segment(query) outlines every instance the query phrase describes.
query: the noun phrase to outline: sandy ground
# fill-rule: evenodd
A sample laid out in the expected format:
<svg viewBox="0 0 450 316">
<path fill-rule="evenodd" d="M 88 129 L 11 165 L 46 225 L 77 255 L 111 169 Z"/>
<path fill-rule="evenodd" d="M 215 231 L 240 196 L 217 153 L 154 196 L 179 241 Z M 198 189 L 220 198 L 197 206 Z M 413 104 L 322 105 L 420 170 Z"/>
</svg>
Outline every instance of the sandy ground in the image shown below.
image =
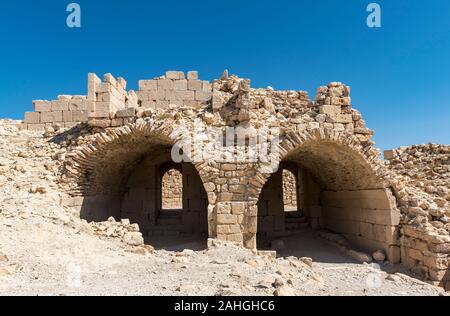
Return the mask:
<svg viewBox="0 0 450 316">
<path fill-rule="evenodd" d="M 443 290 L 409 277 L 397 266 L 386 266 L 358 264 L 322 240 L 314 238 L 312 233 L 306 232 L 300 236 L 284 240 L 287 248 L 279 253 L 288 256 L 310 256 L 314 261 L 312 269 L 295 257 L 286 257 L 275 259 L 258 256 L 251 252 L 227 244 L 196 252 L 192 250 L 178 251 L 157 250 L 154 254 L 140 255 L 129 253 L 123 244 L 113 240 L 107 241 L 80 232 L 72 223 L 63 226 L 32 217 L 25 220 L 16 218 L 0 219 L 1 234 L 0 247 L 9 259 L 8 264 L 17 265 L 17 272 L 13 275 L 0 277 L 0 295 L 198 295 L 273 295 L 278 287 L 273 284 L 281 281 L 284 295 L 443 295 Z M 203 245 L 191 240 L 178 240 L 177 249 L 197 249 Z"/>
</svg>

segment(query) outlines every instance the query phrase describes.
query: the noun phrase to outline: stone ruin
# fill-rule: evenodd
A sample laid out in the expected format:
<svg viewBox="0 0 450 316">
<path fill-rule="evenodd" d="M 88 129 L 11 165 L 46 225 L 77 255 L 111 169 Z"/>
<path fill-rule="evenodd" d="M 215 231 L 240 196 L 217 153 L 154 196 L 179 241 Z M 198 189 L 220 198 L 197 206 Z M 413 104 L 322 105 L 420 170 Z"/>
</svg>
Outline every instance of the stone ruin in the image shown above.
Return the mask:
<svg viewBox="0 0 450 316">
<path fill-rule="evenodd" d="M 315 230 L 326 230 L 341 235 L 356 248 L 369 252 L 383 253 L 390 262 L 402 264 L 438 285 L 450 289 L 450 205 L 450 146 L 429 144 L 387 151 L 383 162 L 372 140 L 373 131 L 367 128 L 361 113 L 352 107 L 349 87 L 337 81 L 319 88 L 313 101 L 305 91 L 277 91 L 272 88 L 252 89 L 249 81 L 224 72 L 221 78 L 212 82 L 199 80 L 197 72 L 168 71 L 163 77 L 139 81 L 139 91 L 126 91 L 126 80 L 106 74 L 102 81 L 94 74 L 88 74 L 88 96 L 61 96 L 55 101 L 34 101 L 34 112 L 26 113 L 23 128 L 51 132 L 60 128 L 68 149 L 62 172 L 63 189 L 67 196 L 62 203 L 79 211 L 80 217 L 89 221 L 101 222 L 111 217 L 137 222 L 144 236 L 195 235 L 234 242 L 251 249 L 263 248 L 267 241 L 293 234 L 305 224 Z M 246 159 L 255 147 L 261 149 L 254 159 Z"/>
</svg>

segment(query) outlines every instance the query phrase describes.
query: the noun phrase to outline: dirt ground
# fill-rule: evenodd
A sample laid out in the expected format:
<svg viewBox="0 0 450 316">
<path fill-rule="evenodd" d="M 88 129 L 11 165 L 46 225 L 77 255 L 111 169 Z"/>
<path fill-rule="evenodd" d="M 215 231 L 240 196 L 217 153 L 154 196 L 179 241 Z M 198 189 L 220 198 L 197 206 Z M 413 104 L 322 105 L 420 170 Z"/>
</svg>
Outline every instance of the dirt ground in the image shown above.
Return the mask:
<svg viewBox="0 0 450 316">
<path fill-rule="evenodd" d="M 201 249 L 203 244 L 190 240 L 179 240 L 176 249 L 181 251 L 158 250 L 154 253 L 145 256 L 131 253 L 120 242 L 112 240 L 105 241 L 83 233 L 72 223 L 61 225 L 36 217 L 26 219 L 2 218 L 0 222 L 1 236 L 0 247 L 9 259 L 8 263 L 16 266 L 16 273 L 0 277 L 0 295 L 7 295 L 153 295 L 275 295 L 300 295 L 443 295 L 443 290 L 419 281 L 404 274 L 400 267 L 358 264 L 322 240 L 315 238 L 309 231 L 303 236 L 284 240 L 287 248 L 279 253 L 288 256 L 275 259 L 264 257 L 228 244 L 220 244 L 207 250 L 195 251 L 189 249 Z M 301 257 L 308 256 L 313 259 L 312 268 L 293 255 Z"/>
</svg>

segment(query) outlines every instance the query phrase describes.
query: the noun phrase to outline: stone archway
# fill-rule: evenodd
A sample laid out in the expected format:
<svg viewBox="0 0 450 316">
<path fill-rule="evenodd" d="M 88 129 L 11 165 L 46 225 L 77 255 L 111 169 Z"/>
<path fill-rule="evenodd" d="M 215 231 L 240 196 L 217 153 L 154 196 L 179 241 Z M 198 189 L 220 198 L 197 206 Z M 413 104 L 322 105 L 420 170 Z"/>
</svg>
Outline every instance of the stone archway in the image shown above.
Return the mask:
<svg viewBox="0 0 450 316">
<path fill-rule="evenodd" d="M 301 132 L 287 134 L 280 144 L 280 166 L 287 164 L 298 167 L 299 193 L 304 213 L 310 227 L 314 229 L 326 229 L 343 235 L 354 245 L 360 249 L 370 251 L 383 250 L 391 261 L 396 262 L 400 261 L 398 234 L 400 215 L 389 175 L 384 169 L 378 158 L 379 154 L 371 145 L 363 146 L 355 136 L 326 129 L 314 129 Z M 250 206 L 251 213 L 259 216 L 249 216 L 246 221 L 250 231 L 262 231 L 277 236 L 288 233 L 282 201 L 282 167 L 274 174 L 262 174 L 267 181 L 258 189 L 258 201 Z M 254 233 L 249 233 L 248 238 L 254 238 Z M 262 219 L 260 214 L 264 214 L 266 218 Z M 266 211 L 263 206 L 269 206 Z"/>
<path fill-rule="evenodd" d="M 103 221 L 112 216 L 116 219 L 129 219 L 134 223 L 139 224 L 142 233 L 153 245 L 152 238 L 163 236 L 175 237 L 180 236 L 202 236 L 204 246 L 213 228 L 208 224 L 214 219 L 208 219 L 209 201 L 210 194 L 205 189 L 203 178 L 204 174 L 203 167 L 189 162 L 173 163 L 171 156 L 173 146 L 180 140 L 174 130 L 178 129 L 173 124 L 152 122 L 132 124 L 93 135 L 93 139 L 86 145 L 82 146 L 73 152 L 65 167 L 68 175 L 75 179 L 76 186 L 72 192 L 83 197 L 81 208 L 81 218 L 91 221 Z M 166 172 L 173 168 L 182 174 L 182 208 L 176 212 L 168 212 L 162 208 L 162 178 Z"/>
</svg>

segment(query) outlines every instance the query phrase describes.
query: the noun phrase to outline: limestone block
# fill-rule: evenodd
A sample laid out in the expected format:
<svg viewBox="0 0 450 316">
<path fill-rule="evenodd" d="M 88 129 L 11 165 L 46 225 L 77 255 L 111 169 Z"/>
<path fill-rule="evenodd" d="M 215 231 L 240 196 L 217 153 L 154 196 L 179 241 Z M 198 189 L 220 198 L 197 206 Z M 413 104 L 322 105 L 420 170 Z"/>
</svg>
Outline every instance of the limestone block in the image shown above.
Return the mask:
<svg viewBox="0 0 450 316">
<path fill-rule="evenodd" d="M 139 100 L 146 101 L 165 100 L 166 92 L 165 90 L 150 90 L 146 91 L 138 91 L 138 96 Z"/>
<path fill-rule="evenodd" d="M 41 123 L 45 123 L 62 122 L 63 120 L 63 111 L 54 111 L 50 112 L 42 112 L 41 115 Z"/>
<path fill-rule="evenodd" d="M 73 122 L 72 111 L 70 111 L 66 110 L 68 111 L 63 111 L 63 122 Z"/>
<path fill-rule="evenodd" d="M 219 201 L 224 202 L 228 202 L 233 200 L 233 193 L 227 192 L 221 192 L 218 197 Z"/>
<path fill-rule="evenodd" d="M 361 222 L 359 223 L 361 235 L 369 239 L 375 239 L 374 224 L 363 222 Z"/>
<path fill-rule="evenodd" d="M 424 257 L 422 252 L 416 249 L 407 248 L 406 251 L 407 256 L 412 259 L 419 261 L 422 261 Z"/>
<path fill-rule="evenodd" d="M 97 85 L 101 83 L 101 81 L 99 77 L 94 73 L 89 73 L 88 76 L 88 100 L 93 101 L 95 101 L 96 95 L 96 91 Z"/>
<path fill-rule="evenodd" d="M 351 104 L 351 98 L 349 97 L 331 97 L 330 100 L 331 104 L 335 105 L 344 106 L 350 106 Z"/>
<path fill-rule="evenodd" d="M 258 226 L 257 228 L 258 222 L 257 217 L 250 217 L 249 216 L 248 221 L 246 228 L 248 233 L 257 233 Z"/>
<path fill-rule="evenodd" d="M 392 245 L 397 243 L 398 237 L 398 232 L 396 228 L 392 226 L 378 225 L 374 225 L 374 228 L 375 240 L 386 243 Z"/>
<path fill-rule="evenodd" d="M 158 90 L 173 90 L 174 84 L 173 80 L 167 79 L 158 79 L 157 82 L 158 86 Z"/>
<path fill-rule="evenodd" d="M 202 90 L 206 92 L 212 92 L 212 84 L 208 81 L 203 81 L 202 84 Z"/>
<path fill-rule="evenodd" d="M 236 215 L 228 214 L 217 214 L 217 222 L 220 224 L 236 224 L 237 222 L 237 217 Z"/>
<path fill-rule="evenodd" d="M 84 110 L 85 111 L 72 111 L 72 118 L 74 122 L 86 122 L 88 119 L 88 111 Z"/>
<path fill-rule="evenodd" d="M 139 83 L 139 90 L 144 91 L 156 91 L 158 88 L 158 81 L 156 80 L 140 80 Z"/>
<path fill-rule="evenodd" d="M 109 102 L 96 102 L 95 104 L 95 108 L 94 112 L 89 113 L 89 117 L 100 118 L 109 118 L 111 113 L 110 104 Z"/>
<path fill-rule="evenodd" d="M 34 111 L 39 112 L 46 112 L 51 111 L 51 103 L 50 101 L 40 100 L 35 100 L 34 99 L 33 104 Z"/>
<path fill-rule="evenodd" d="M 51 104 L 51 111 L 64 111 L 69 109 L 69 100 L 58 100 L 56 101 L 52 101 Z"/>
<path fill-rule="evenodd" d="M 89 125 L 93 127 L 106 128 L 111 126 L 111 121 L 110 119 L 94 118 L 92 119 L 90 119 L 88 123 L 89 123 Z"/>
<path fill-rule="evenodd" d="M 25 114 L 25 118 L 24 122 L 28 124 L 37 124 L 41 123 L 41 114 L 38 112 L 26 112 Z"/>
<path fill-rule="evenodd" d="M 353 119 L 351 114 L 336 114 L 332 115 L 330 114 L 328 115 L 327 116 L 327 122 L 332 123 L 339 123 L 346 124 L 353 123 Z"/>
<path fill-rule="evenodd" d="M 113 91 L 113 85 L 107 82 L 102 82 L 96 86 L 96 93 L 108 93 Z"/>
<path fill-rule="evenodd" d="M 115 118 L 111 120 L 111 127 L 117 127 L 122 126 L 124 125 L 124 121 L 123 118 Z"/>
<path fill-rule="evenodd" d="M 396 209 L 394 210 L 379 210 L 375 211 L 375 219 L 376 223 L 384 225 L 393 226 L 398 225 L 400 222 L 401 213 Z M 361 211 L 364 213 L 365 211 L 366 210 Z"/>
<path fill-rule="evenodd" d="M 195 93 L 192 91 L 174 91 L 176 97 L 175 100 L 191 101 L 195 100 Z M 167 96 L 166 97 L 167 99 Z"/>
<path fill-rule="evenodd" d="M 170 79 L 174 80 L 181 79 L 185 79 L 185 75 L 184 72 L 174 71 L 170 71 L 166 72 L 166 79 Z"/>
<path fill-rule="evenodd" d="M 180 92 L 181 91 L 168 90 L 166 91 L 165 92 L 165 96 L 164 100 L 170 101 L 173 100 L 182 100 L 181 96 L 176 92 Z"/>
<path fill-rule="evenodd" d="M 133 117 L 135 116 L 135 108 L 125 108 L 127 109 L 122 109 L 117 111 L 116 113 L 116 117 L 118 118 Z"/>
<path fill-rule="evenodd" d="M 245 193 L 247 188 L 245 185 L 229 185 L 228 188 L 230 192 L 241 193 Z"/>
<path fill-rule="evenodd" d="M 231 207 L 232 209 L 232 214 L 237 215 L 239 215 L 244 214 L 245 210 L 246 204 L 245 202 L 233 202 Z"/>
<path fill-rule="evenodd" d="M 355 134 L 368 135 L 372 136 L 374 135 L 374 131 L 370 130 L 372 129 L 366 128 L 361 128 L 357 127 L 353 129 Z"/>
<path fill-rule="evenodd" d="M 45 129 L 45 124 L 27 124 L 27 129 L 33 131 L 40 131 Z"/>
<path fill-rule="evenodd" d="M 212 92 L 206 91 L 195 91 L 195 100 L 200 101 L 209 101 L 212 97 Z"/>
<path fill-rule="evenodd" d="M 188 81 L 186 79 L 182 79 L 180 80 L 175 80 L 174 83 L 174 90 L 184 91 L 187 90 L 188 85 Z"/>
<path fill-rule="evenodd" d="M 242 244 L 243 242 L 243 234 L 241 233 L 237 234 L 233 234 L 227 235 L 227 240 L 233 242 Z"/>
<path fill-rule="evenodd" d="M 319 107 L 319 113 L 322 114 L 326 114 L 333 115 L 333 116 L 341 114 L 341 108 L 340 106 L 330 105 L 324 105 Z"/>
<path fill-rule="evenodd" d="M 76 111 L 87 110 L 88 101 L 85 99 L 77 98 L 79 99 L 74 99 L 70 100 L 68 107 L 68 110 L 72 111 Z"/>
<path fill-rule="evenodd" d="M 202 81 L 198 80 L 188 80 L 188 89 L 192 91 L 202 91 L 203 89 L 203 85 Z"/>
<path fill-rule="evenodd" d="M 226 235 L 230 234 L 230 225 L 217 225 L 217 233 L 220 234 L 226 234 Z"/>
<path fill-rule="evenodd" d="M 95 111 L 95 104 L 96 102 L 94 101 L 89 100 L 85 101 L 85 110 L 89 112 L 87 113 Z"/>
<path fill-rule="evenodd" d="M 198 72 L 196 71 L 189 71 L 187 75 L 187 79 L 190 80 L 198 80 L 199 76 L 198 78 Z"/>
<path fill-rule="evenodd" d="M 229 225 L 229 228 L 230 234 L 237 234 L 242 233 L 241 226 L 236 224 L 237 225 Z"/>
</svg>

